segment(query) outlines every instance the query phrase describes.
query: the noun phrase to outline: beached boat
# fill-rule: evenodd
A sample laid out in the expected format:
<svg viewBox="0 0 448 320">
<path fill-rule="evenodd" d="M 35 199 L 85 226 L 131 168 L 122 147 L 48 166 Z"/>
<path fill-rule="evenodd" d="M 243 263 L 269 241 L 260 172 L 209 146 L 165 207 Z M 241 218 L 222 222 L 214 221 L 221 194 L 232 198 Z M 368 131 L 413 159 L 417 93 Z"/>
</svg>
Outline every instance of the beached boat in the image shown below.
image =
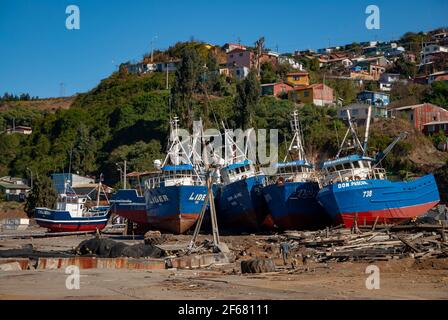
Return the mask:
<svg viewBox="0 0 448 320">
<path fill-rule="evenodd" d="M 146 180 L 144 194 L 146 206 L 147 217 L 147 221 L 152 228 L 177 234 L 182 234 L 189 230 L 196 222 L 200 214 L 207 192 L 206 180 L 203 166 L 194 159 L 198 159 L 194 155 L 195 145 L 198 141 L 196 136 L 184 142 L 180 142 L 178 128 L 178 119 L 176 116 L 171 124 L 170 146 L 166 157 L 160 169 L 160 173 Z"/>
<path fill-rule="evenodd" d="M 217 215 L 219 226 L 233 232 L 251 232 L 260 231 L 269 220 L 267 207 L 263 197 L 262 191 L 265 180 L 265 175 L 257 171 L 253 162 L 246 158 L 246 154 L 236 144 L 226 128 L 225 131 L 225 142 L 227 150 L 231 150 L 232 154 L 228 158 L 227 151 L 224 161 L 224 165 L 220 168 L 221 184 L 216 199 Z"/>
<path fill-rule="evenodd" d="M 317 196 L 318 201 L 323 205 L 327 212 L 336 223 L 342 223 L 347 227 L 352 227 L 356 221 L 356 225 L 371 225 L 377 223 L 395 223 L 420 216 L 438 204 L 440 200 L 436 182 L 432 174 L 421 177 L 411 181 L 390 181 L 387 177 L 385 170 L 380 167 L 380 163 L 397 142 L 404 138 L 405 134 L 401 135 L 394 140 L 388 148 L 373 158 L 367 156 L 367 150 L 371 111 L 369 107 L 364 141 L 362 145 L 351 122 L 350 111 L 347 111 L 349 127 L 336 158 L 323 163 L 320 181 L 321 189 Z M 350 132 L 353 138 L 354 152 L 343 157 L 340 157 Z"/>
<path fill-rule="evenodd" d="M 317 176 L 313 166 L 307 158 L 304 149 L 303 140 L 298 117 L 298 112 L 294 111 L 292 115 L 291 126 L 294 135 L 289 147 L 288 152 L 283 161 L 276 164 L 277 174 L 267 177 L 266 185 L 263 189 L 263 193 L 275 225 L 284 230 L 290 230 L 319 229 L 331 224 L 331 221 L 323 208 L 316 199 L 319 189 Z"/>
<path fill-rule="evenodd" d="M 87 206 L 88 196 L 79 196 L 71 189 L 67 181 L 65 184 L 64 192 L 58 195 L 55 209 L 45 208 L 35 208 L 34 214 L 34 218 L 38 225 L 48 229 L 52 232 L 68 232 L 101 230 L 105 228 L 109 218 L 109 206 L 100 206 L 98 199 L 97 205 L 89 208 Z M 98 190 L 98 198 L 101 188 L 101 181 Z"/>
</svg>

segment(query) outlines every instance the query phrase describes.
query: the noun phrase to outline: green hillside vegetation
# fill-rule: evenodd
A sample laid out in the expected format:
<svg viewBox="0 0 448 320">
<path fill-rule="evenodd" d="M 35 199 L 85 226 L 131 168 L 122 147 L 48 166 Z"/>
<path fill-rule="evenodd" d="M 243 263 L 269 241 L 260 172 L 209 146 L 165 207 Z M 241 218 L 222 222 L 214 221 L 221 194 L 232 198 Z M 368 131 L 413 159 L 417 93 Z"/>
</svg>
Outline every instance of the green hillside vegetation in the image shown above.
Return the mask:
<svg viewBox="0 0 448 320">
<path fill-rule="evenodd" d="M 175 75 L 171 73 L 169 81 L 171 92 L 166 89 L 166 74 L 154 73 L 141 76 L 128 74 L 124 68 L 101 81 L 97 87 L 86 93 L 77 95 L 70 108 L 50 112 L 46 110 L 19 108 L 12 108 L 0 113 L 0 126 L 4 126 L 14 117 L 17 123 L 32 124 L 34 131 L 30 136 L 0 134 L 0 175 L 29 176 L 30 169 L 34 175 L 46 176 L 54 172 L 68 172 L 71 155 L 72 172 L 99 177 L 100 173 L 104 173 L 107 185 L 115 185 L 120 181 L 116 163 L 128 160 L 128 172 L 152 170 L 154 160 L 163 158 L 168 136 L 170 116 L 179 115 L 182 127 L 188 128 L 193 120 L 202 119 L 205 126 L 217 128 L 223 120 L 229 128 L 250 127 L 270 129 L 279 128 L 280 148 L 279 160 L 283 158 L 290 137 L 289 116 L 296 107 L 293 102 L 276 98 L 259 96 L 259 81 L 253 70 L 246 80 L 238 82 L 219 75 L 217 59 L 212 50 L 198 50 L 191 44 L 180 47 L 179 52 L 168 54 L 182 56 L 182 62 Z M 300 117 L 305 138 L 307 151 L 315 162 L 334 155 L 345 132 L 345 124 L 336 119 L 336 109 L 306 105 L 300 107 Z M 420 173 L 432 168 L 415 165 L 411 156 L 416 145 L 403 141 L 385 162 L 389 170 L 397 173 L 402 170 Z M 373 131 L 371 148 L 384 148 L 395 136 Z M 337 94 L 350 102 L 355 96 L 354 89 L 348 82 L 335 83 Z M 429 139 L 421 136 L 429 148 L 433 147 Z M 435 94 L 434 99 L 441 99 L 440 95 Z M 274 72 L 266 67 L 265 72 Z M 280 69 L 276 72 L 285 72 Z"/>
</svg>

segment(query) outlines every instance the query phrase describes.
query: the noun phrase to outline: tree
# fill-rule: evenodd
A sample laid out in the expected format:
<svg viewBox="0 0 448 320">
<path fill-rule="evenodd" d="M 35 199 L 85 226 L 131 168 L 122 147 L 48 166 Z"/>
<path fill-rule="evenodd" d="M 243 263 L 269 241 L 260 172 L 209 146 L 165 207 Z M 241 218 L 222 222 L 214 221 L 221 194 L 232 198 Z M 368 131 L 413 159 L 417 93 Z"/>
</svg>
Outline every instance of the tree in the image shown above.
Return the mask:
<svg viewBox="0 0 448 320">
<path fill-rule="evenodd" d="M 197 50 L 187 47 L 182 52 L 181 62 L 176 72 L 174 84 L 172 90 L 172 105 L 174 112 L 180 116 L 182 123 L 188 127 L 191 127 L 193 123 L 193 97 L 200 89 L 200 78 L 202 74 L 203 64 Z"/>
<path fill-rule="evenodd" d="M 249 127 L 253 125 L 253 116 L 255 112 L 260 96 L 260 83 L 257 76 L 257 71 L 253 68 L 249 73 L 247 77 L 237 85 L 236 110 L 236 123 L 240 128 L 244 130 Z"/>
<path fill-rule="evenodd" d="M 261 65 L 261 83 L 265 84 L 268 83 L 273 83 L 277 82 L 277 75 L 273 65 L 271 62 L 266 62 Z"/>
<path fill-rule="evenodd" d="M 431 84 L 431 88 L 430 89 L 426 94 L 424 98 L 425 102 L 427 102 L 432 103 L 445 108 L 448 108 L 448 83 L 445 81 L 436 81 Z"/>
<path fill-rule="evenodd" d="M 26 200 L 25 206 L 25 210 L 30 218 L 33 216 L 34 210 L 37 207 L 53 208 L 56 202 L 57 198 L 57 194 L 52 182 L 50 178 L 46 176 L 37 176 L 37 179 L 33 181 L 33 187 L 31 191 Z"/>
</svg>

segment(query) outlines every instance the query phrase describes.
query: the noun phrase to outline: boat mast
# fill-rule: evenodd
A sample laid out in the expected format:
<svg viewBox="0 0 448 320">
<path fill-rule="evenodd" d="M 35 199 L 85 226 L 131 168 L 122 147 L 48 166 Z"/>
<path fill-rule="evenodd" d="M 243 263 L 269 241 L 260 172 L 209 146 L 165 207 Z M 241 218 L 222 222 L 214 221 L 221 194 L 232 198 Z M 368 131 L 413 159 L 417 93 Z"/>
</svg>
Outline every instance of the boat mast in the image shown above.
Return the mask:
<svg viewBox="0 0 448 320">
<path fill-rule="evenodd" d="M 298 118 L 298 112 L 296 109 L 292 114 L 292 118 L 290 122 L 291 127 L 293 134 L 294 132 L 293 138 L 290 145 L 288 149 L 288 153 L 286 155 L 284 159 L 284 162 L 286 162 L 288 155 L 291 156 L 291 152 L 294 151 L 298 151 L 298 159 L 291 159 L 294 160 L 306 160 L 305 158 L 305 154 L 303 146 L 302 134 L 300 124 L 300 122 Z"/>
</svg>

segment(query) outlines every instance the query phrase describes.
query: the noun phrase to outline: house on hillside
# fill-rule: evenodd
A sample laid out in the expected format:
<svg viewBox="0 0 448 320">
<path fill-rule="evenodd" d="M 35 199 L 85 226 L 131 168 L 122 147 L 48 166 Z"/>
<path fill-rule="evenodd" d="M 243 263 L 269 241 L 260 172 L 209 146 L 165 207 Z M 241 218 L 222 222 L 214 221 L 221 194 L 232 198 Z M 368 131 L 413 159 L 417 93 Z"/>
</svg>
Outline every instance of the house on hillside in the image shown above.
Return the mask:
<svg viewBox="0 0 448 320">
<path fill-rule="evenodd" d="M 294 89 L 289 91 L 288 95 L 289 99 L 297 103 L 312 104 L 319 106 L 325 106 L 334 105 L 334 90 L 330 87 L 324 84 L 320 83 L 321 84 L 313 84 L 308 86 L 302 87 L 294 87 Z"/>
<path fill-rule="evenodd" d="M 421 65 L 425 65 L 430 64 L 437 60 L 437 59 L 444 58 L 442 57 L 448 58 L 448 46 L 444 46 L 436 44 L 430 44 L 426 46 L 422 49 L 421 56 Z"/>
<path fill-rule="evenodd" d="M 288 73 L 286 76 L 287 79 L 286 82 L 293 86 L 309 86 L 310 82 L 310 77 L 308 72 L 304 71 L 302 72 L 296 72 Z"/>
<path fill-rule="evenodd" d="M 288 94 L 289 91 L 293 89 L 294 88 L 290 85 L 286 83 L 271 83 L 269 84 L 262 84 L 261 87 L 261 95 L 264 96 L 271 96 L 280 97 Z"/>
<path fill-rule="evenodd" d="M 430 86 L 433 82 L 439 81 L 443 81 L 447 82 L 448 80 L 448 71 L 440 71 L 442 72 L 437 72 L 429 75 L 427 82 Z"/>
<path fill-rule="evenodd" d="M 229 43 L 227 43 L 221 48 L 227 53 L 236 49 L 246 50 L 247 49 L 246 46 L 239 44 Z"/>
<path fill-rule="evenodd" d="M 242 80 L 246 78 L 248 75 L 250 71 L 251 70 L 247 67 L 243 66 L 239 67 L 234 67 L 230 69 L 231 74 L 234 78 L 238 80 Z"/>
<path fill-rule="evenodd" d="M 58 173 L 51 175 L 53 184 L 57 193 L 62 193 L 65 189 L 65 183 L 68 186 L 79 195 L 89 195 L 92 200 L 96 198 L 98 184 L 96 183 L 94 178 L 82 176 L 77 174 L 69 173 Z M 107 194 L 111 194 L 113 191 L 113 189 L 103 184 L 102 186 L 104 190 Z"/>
<path fill-rule="evenodd" d="M 364 125 L 366 121 L 368 114 L 368 109 L 370 105 L 365 103 L 361 103 L 357 102 L 359 103 L 354 103 L 346 106 L 339 109 L 337 115 L 339 119 L 343 120 L 347 120 L 348 116 L 347 115 L 347 110 L 351 111 L 350 112 L 350 116 L 355 119 L 358 125 Z M 388 114 L 386 106 L 378 105 L 373 105 L 371 114 L 372 122 L 382 118 L 387 118 Z"/>
<path fill-rule="evenodd" d="M 135 74 L 147 74 L 145 73 L 153 72 L 157 70 L 157 65 L 153 63 L 138 63 L 134 64 L 131 64 L 127 65 L 127 69 L 128 73 Z"/>
<path fill-rule="evenodd" d="M 25 126 L 15 126 L 11 128 L 8 128 L 6 131 L 7 134 L 16 134 L 14 133 L 26 135 L 31 135 L 33 131 L 31 127 Z"/>
<path fill-rule="evenodd" d="M 268 52 L 262 53 L 259 59 L 260 61 L 260 65 L 270 62 L 272 65 L 277 65 L 280 54 L 275 52 L 270 51 Z"/>
<path fill-rule="evenodd" d="M 378 106 L 378 105 L 385 106 L 389 105 L 390 101 L 390 95 L 382 92 L 367 91 L 363 91 L 357 94 L 357 100 L 362 103 L 375 105 Z"/>
<path fill-rule="evenodd" d="M 182 60 L 174 60 L 172 61 L 160 62 L 156 64 L 156 70 L 159 72 L 175 72 L 177 69 L 181 61 Z"/>
<path fill-rule="evenodd" d="M 0 178 L 0 191 L 5 197 L 5 201 L 15 201 L 20 202 L 25 201 L 26 197 L 30 191 L 30 188 L 26 179 L 18 178 L 7 176 Z"/>
<path fill-rule="evenodd" d="M 252 51 L 239 48 L 237 48 L 227 53 L 227 67 L 229 68 L 244 67 L 250 69 L 253 67 L 254 59 L 254 54 Z"/>
<path fill-rule="evenodd" d="M 279 56 L 278 59 L 278 63 L 287 65 L 291 68 L 300 71 L 304 71 L 304 69 L 303 64 L 295 60 L 294 58 L 286 56 Z"/>
<path fill-rule="evenodd" d="M 412 123 L 415 129 L 419 131 L 423 131 L 426 124 L 434 123 L 435 122 L 448 121 L 448 111 L 445 109 L 433 104 L 429 103 L 425 103 L 423 104 L 400 107 L 391 109 L 387 112 L 393 117 L 405 119 Z"/>
<path fill-rule="evenodd" d="M 383 91 L 391 91 L 392 87 L 393 84 L 399 82 L 400 78 L 400 74 L 387 73 L 383 73 L 380 77 L 379 82 L 380 90 Z"/>
<path fill-rule="evenodd" d="M 427 123 L 423 125 L 424 129 L 423 128 L 423 133 L 427 135 L 431 135 L 439 133 L 441 130 L 447 137 L 448 135 L 448 120 L 444 120 L 446 121 L 435 121 Z"/>
</svg>

